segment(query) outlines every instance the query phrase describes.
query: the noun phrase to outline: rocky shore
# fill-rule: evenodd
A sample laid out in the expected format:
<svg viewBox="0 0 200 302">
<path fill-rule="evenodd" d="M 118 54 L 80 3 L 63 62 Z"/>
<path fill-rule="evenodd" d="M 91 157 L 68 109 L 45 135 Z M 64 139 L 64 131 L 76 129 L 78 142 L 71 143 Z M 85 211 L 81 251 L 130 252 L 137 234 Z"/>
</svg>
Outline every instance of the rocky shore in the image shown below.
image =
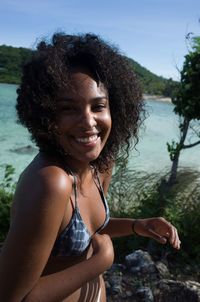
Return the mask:
<svg viewBox="0 0 200 302">
<path fill-rule="evenodd" d="M 107 302 L 118 302 L 122 301 L 131 302 L 196 302 L 200 301 L 200 283 L 192 280 L 182 281 L 176 280 L 172 274 L 171 275 L 165 263 L 161 262 L 154 262 L 149 254 L 141 250 L 137 250 L 131 254 L 126 256 L 125 263 L 124 265 L 120 264 L 114 264 L 109 271 L 105 272 L 104 276 L 107 294 Z"/>
</svg>

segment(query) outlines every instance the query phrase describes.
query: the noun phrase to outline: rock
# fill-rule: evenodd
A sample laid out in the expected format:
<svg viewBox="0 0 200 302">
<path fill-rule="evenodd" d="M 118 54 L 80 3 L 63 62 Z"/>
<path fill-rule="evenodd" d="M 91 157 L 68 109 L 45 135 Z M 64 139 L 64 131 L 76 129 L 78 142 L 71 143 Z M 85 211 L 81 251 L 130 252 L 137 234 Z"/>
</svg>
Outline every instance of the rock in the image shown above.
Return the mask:
<svg viewBox="0 0 200 302">
<path fill-rule="evenodd" d="M 109 283 L 106 279 L 105 284 L 106 289 L 110 289 L 111 287 L 110 283 Z"/>
<path fill-rule="evenodd" d="M 37 149 L 34 147 L 30 145 L 27 145 L 27 146 L 14 149 L 12 149 L 9 151 L 17 153 L 18 154 L 33 154 L 37 152 Z"/>
<path fill-rule="evenodd" d="M 114 273 L 110 275 L 110 279 L 109 282 L 111 286 L 116 286 L 121 285 L 122 279 L 122 273 L 118 272 L 112 272 Z"/>
<path fill-rule="evenodd" d="M 113 264 L 109 270 L 109 272 L 120 272 L 120 273 L 124 271 L 125 269 L 126 271 L 126 266 L 122 264 L 118 264 L 114 263 Z"/>
<path fill-rule="evenodd" d="M 157 269 L 155 263 L 153 262 L 151 257 L 148 252 L 142 251 L 143 250 L 138 250 L 130 254 L 125 257 L 126 264 L 129 270 L 134 274 L 136 273 L 147 274 L 157 273 Z"/>
<path fill-rule="evenodd" d="M 126 256 L 126 265 L 117 264 L 113 264 L 111 268 L 104 275 L 107 297 L 107 302 L 119 302 L 123 301 L 130 302 L 134 301 L 135 302 L 196 302 L 200 301 L 200 283 L 191 280 L 185 281 L 181 281 L 171 280 L 172 276 L 167 267 L 163 262 L 159 261 L 155 263 L 149 254 L 140 250 Z"/>
<path fill-rule="evenodd" d="M 126 264 L 129 266 L 138 266 L 142 264 L 147 264 L 152 263 L 152 259 L 148 252 L 146 252 L 141 250 L 138 250 L 134 251 L 134 252 L 130 254 L 125 257 Z"/>
<path fill-rule="evenodd" d="M 128 290 L 125 292 L 125 296 L 127 297 L 131 297 L 133 295 L 132 291 Z"/>
<path fill-rule="evenodd" d="M 137 297 L 141 300 L 138 301 L 144 302 L 142 301 L 147 302 L 153 302 L 154 300 L 153 294 L 151 289 L 148 287 L 143 287 L 139 288 L 136 292 Z"/>
<path fill-rule="evenodd" d="M 156 265 L 155 263 L 158 272 L 161 278 L 166 278 L 166 279 L 171 277 L 170 273 L 167 267 L 163 262 L 159 261 L 157 263 L 156 261 Z"/>
<path fill-rule="evenodd" d="M 198 302 L 200 297 L 200 285 L 198 282 L 190 281 L 183 282 L 179 281 L 163 279 L 159 281 L 156 285 L 156 289 L 154 293 L 155 302 Z"/>
<path fill-rule="evenodd" d="M 117 264 L 113 264 L 111 268 L 104 274 L 105 276 L 106 282 L 105 282 L 107 293 L 110 295 L 122 294 L 123 290 L 122 285 L 122 278 L 123 274 L 122 272 L 125 266 Z"/>
</svg>

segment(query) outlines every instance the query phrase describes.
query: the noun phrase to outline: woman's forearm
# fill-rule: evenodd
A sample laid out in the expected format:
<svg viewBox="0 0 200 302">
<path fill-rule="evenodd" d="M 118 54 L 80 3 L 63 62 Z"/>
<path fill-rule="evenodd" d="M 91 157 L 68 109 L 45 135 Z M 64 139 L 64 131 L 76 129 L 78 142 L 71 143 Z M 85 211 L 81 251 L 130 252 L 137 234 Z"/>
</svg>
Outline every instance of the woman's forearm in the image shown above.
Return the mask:
<svg viewBox="0 0 200 302">
<path fill-rule="evenodd" d="M 124 218 L 110 218 L 110 220 L 108 224 L 102 231 L 102 233 L 108 234 L 111 238 L 120 237 L 126 236 L 134 234 L 134 224 L 135 220 L 134 219 Z"/>
<path fill-rule="evenodd" d="M 50 275 L 42 276 L 38 282 L 28 295 L 24 298 L 23 302 L 38 302 L 36 301 L 45 302 L 56 302 L 61 301 L 70 295 L 86 283 L 94 279 L 106 270 L 111 264 L 111 263 L 107 256 L 99 258 L 99 255 L 95 255 L 89 259 L 79 263 L 62 271 Z"/>
</svg>

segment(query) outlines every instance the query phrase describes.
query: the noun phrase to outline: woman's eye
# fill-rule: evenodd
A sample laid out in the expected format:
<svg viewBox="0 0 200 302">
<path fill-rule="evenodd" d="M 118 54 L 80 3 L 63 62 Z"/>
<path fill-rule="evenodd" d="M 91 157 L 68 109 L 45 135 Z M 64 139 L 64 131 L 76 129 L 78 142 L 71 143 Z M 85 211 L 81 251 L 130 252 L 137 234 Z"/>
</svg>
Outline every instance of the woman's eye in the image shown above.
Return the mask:
<svg viewBox="0 0 200 302">
<path fill-rule="evenodd" d="M 105 107 L 106 109 L 106 105 L 104 104 L 98 104 L 97 106 L 96 104 L 93 108 L 93 110 L 100 111 L 102 111 Z"/>
</svg>

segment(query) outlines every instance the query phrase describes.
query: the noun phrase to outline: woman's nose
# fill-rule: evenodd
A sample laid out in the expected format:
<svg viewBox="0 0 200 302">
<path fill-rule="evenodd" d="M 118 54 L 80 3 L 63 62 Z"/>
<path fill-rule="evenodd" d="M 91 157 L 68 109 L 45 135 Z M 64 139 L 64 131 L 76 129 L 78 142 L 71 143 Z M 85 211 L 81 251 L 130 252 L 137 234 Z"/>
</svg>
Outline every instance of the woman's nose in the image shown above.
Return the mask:
<svg viewBox="0 0 200 302">
<path fill-rule="evenodd" d="M 85 129 L 91 129 L 97 125 L 95 114 L 93 112 L 89 111 L 90 112 L 83 112 L 83 113 L 80 117 L 80 122 L 81 126 Z"/>
</svg>

